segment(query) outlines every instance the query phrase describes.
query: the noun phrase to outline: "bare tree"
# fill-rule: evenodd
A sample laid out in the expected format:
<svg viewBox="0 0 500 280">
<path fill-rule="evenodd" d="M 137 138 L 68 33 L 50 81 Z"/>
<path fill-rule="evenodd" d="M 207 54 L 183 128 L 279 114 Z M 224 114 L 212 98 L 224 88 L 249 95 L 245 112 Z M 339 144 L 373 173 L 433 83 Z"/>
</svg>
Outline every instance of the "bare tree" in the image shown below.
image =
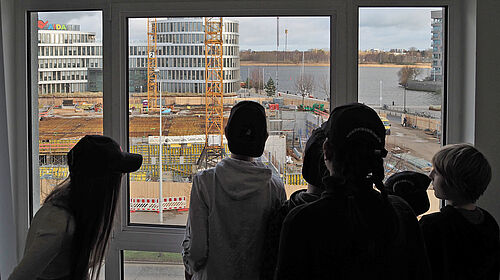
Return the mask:
<svg viewBox="0 0 500 280">
<path fill-rule="evenodd" d="M 304 103 L 304 98 L 309 94 L 311 94 L 314 88 L 314 77 L 308 74 L 304 74 L 299 77 L 299 78 L 295 80 L 295 85 L 296 89 L 302 96 L 302 103 Z"/>
<path fill-rule="evenodd" d="M 325 94 L 328 99 L 330 96 L 330 75 L 328 74 L 324 74 L 326 75 L 321 76 L 319 83 L 320 90 Z"/>
<path fill-rule="evenodd" d="M 413 67 L 409 66 L 403 66 L 398 72 L 399 84 L 405 87 L 406 89 L 409 80 L 413 80 L 414 79 L 420 74 L 420 69 L 418 68 Z"/>
<path fill-rule="evenodd" d="M 258 90 L 263 89 L 264 87 L 264 83 L 262 79 L 262 71 L 259 69 L 253 69 L 250 73 L 249 81 L 249 85 L 248 88 L 254 88 Z"/>
</svg>

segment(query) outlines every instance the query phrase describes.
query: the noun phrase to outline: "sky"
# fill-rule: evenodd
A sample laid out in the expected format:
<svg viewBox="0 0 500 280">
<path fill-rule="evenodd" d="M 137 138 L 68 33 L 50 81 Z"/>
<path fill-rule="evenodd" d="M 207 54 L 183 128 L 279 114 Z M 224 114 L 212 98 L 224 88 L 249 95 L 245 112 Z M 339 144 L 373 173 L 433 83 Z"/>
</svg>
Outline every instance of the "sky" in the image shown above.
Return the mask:
<svg viewBox="0 0 500 280">
<path fill-rule="evenodd" d="M 359 16 L 359 46 L 360 50 L 375 49 L 387 50 L 394 49 L 408 49 L 412 47 L 419 49 L 429 49 L 431 44 L 431 21 L 430 12 L 440 8 L 361 8 Z M 280 39 L 279 50 L 284 50 L 286 40 L 287 50 L 330 49 L 330 17 L 279 17 L 280 25 L 279 29 Z M 265 50 L 276 50 L 276 17 L 239 17 L 230 19 L 237 20 L 240 25 L 240 49 Z M 39 19 L 55 23 L 77 24 L 81 25 L 81 30 L 95 32 L 98 40 L 102 38 L 102 12 L 86 11 L 88 12 L 51 12 L 39 13 Z M 129 27 L 130 41 L 146 41 L 146 19 L 131 19 Z M 289 31 L 285 41 L 285 29 Z"/>
</svg>

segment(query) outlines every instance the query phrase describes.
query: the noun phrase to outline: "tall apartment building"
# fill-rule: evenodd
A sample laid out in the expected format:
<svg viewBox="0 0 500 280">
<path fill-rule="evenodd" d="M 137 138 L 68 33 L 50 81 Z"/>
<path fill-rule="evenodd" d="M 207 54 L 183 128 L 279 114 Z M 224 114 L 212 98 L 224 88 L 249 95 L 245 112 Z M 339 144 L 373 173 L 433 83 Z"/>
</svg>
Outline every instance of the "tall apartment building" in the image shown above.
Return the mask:
<svg viewBox="0 0 500 280">
<path fill-rule="evenodd" d="M 441 81 L 443 77 L 443 58 L 444 53 L 443 48 L 444 47 L 443 42 L 443 13 L 440 9 L 440 11 L 431 11 L 432 27 L 432 38 L 431 36 L 432 43 L 431 48 L 432 46 L 432 65 L 431 74 L 430 78 L 436 81 Z"/>
<path fill-rule="evenodd" d="M 79 25 L 71 25 L 39 20 L 38 25 L 38 90 L 39 94 L 55 93 L 64 93 L 83 92 L 88 91 L 88 69 L 102 67 L 102 44 L 95 41 L 97 40 L 94 32 L 82 32 Z"/>
<path fill-rule="evenodd" d="M 203 18 L 170 18 L 168 19 L 161 19 L 157 21 L 158 47 L 158 66 L 160 73 L 158 81 L 163 92 L 184 93 L 205 93 L 205 80 L 204 82 L 205 68 L 204 35 Z M 223 24 L 223 68 L 224 76 L 223 80 L 225 93 L 234 92 L 239 89 L 240 75 L 239 46 L 239 23 L 235 21 L 224 19 Z M 129 47 L 129 69 L 133 70 L 138 69 L 146 69 L 147 65 L 147 43 L 131 43 Z M 130 88 L 137 90 L 137 86 Z"/>
</svg>

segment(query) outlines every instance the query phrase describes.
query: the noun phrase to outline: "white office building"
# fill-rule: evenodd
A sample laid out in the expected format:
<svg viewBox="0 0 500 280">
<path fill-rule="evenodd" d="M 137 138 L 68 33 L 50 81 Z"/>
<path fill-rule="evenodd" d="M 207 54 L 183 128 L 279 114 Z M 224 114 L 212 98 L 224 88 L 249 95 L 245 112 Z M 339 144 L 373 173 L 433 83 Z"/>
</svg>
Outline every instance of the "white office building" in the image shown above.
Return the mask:
<svg viewBox="0 0 500 280">
<path fill-rule="evenodd" d="M 171 18 L 167 19 L 158 19 L 157 26 L 158 67 L 160 71 L 159 83 L 163 92 L 184 93 L 205 93 L 205 83 L 204 79 L 205 67 L 204 39 L 203 18 Z M 239 89 L 240 75 L 239 46 L 239 25 L 237 21 L 224 19 L 223 26 L 223 53 L 224 93 L 234 92 Z M 132 42 L 129 46 L 129 65 L 130 69 L 147 69 L 147 42 L 142 43 Z"/>
<path fill-rule="evenodd" d="M 96 41 L 96 36 L 94 32 L 82 32 L 79 25 L 59 24 L 51 23 L 47 21 L 39 20 L 38 25 L 38 90 L 39 94 L 55 93 L 64 93 L 83 92 L 88 91 L 88 68 L 102 68 L 102 44 Z"/>
</svg>

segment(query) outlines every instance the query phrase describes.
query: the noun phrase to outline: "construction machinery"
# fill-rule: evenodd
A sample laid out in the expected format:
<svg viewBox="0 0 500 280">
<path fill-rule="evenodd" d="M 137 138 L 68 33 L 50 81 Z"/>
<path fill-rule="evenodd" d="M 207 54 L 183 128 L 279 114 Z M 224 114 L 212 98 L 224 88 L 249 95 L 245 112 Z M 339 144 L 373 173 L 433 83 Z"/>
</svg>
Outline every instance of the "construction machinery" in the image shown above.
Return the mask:
<svg viewBox="0 0 500 280">
<path fill-rule="evenodd" d="M 203 150 L 198 161 L 198 166 L 207 168 L 215 166 L 218 161 L 223 158 L 225 154 L 223 142 L 224 129 L 223 126 L 223 55 L 223 21 L 222 17 L 205 17 L 204 22 L 204 26 L 205 30 L 204 35 L 205 61 L 205 142 Z"/>
</svg>

